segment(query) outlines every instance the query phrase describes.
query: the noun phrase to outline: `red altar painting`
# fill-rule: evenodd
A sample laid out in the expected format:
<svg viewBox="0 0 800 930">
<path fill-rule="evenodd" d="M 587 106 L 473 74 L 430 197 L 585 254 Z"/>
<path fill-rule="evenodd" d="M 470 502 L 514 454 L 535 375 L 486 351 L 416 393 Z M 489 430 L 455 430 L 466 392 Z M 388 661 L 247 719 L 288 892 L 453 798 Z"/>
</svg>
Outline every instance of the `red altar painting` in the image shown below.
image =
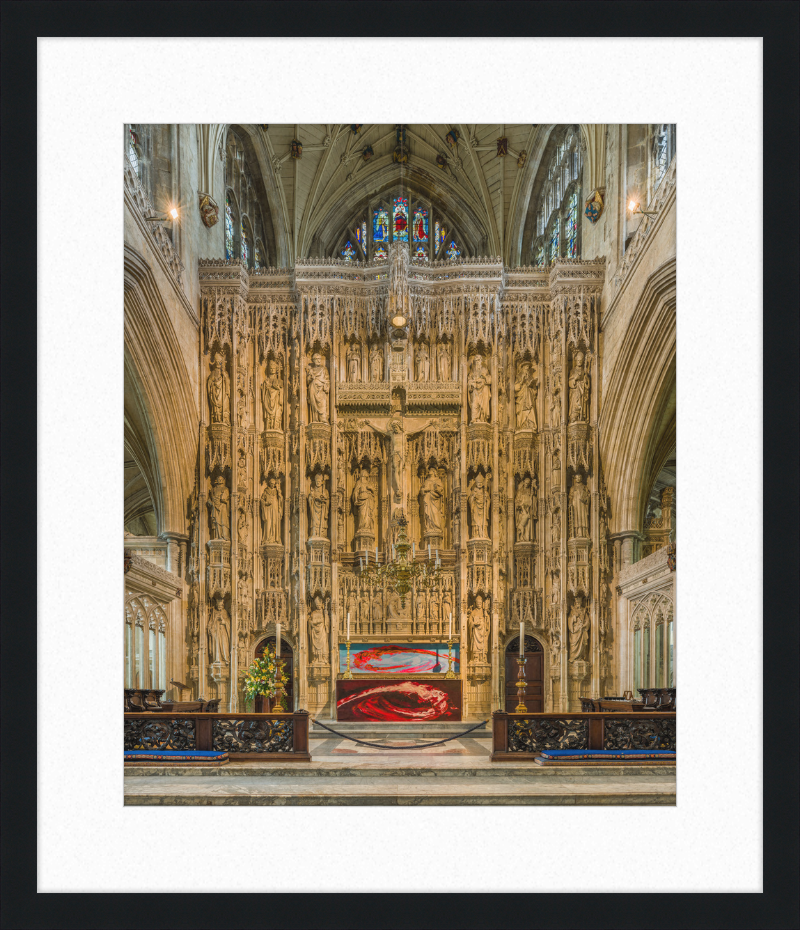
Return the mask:
<svg viewBox="0 0 800 930">
<path fill-rule="evenodd" d="M 338 721 L 390 721 L 423 722 L 437 720 L 449 720 L 458 721 L 462 719 L 462 704 L 461 681 L 457 679 L 440 679 L 424 681 L 397 679 L 341 680 L 336 681 L 337 717 Z"/>
</svg>

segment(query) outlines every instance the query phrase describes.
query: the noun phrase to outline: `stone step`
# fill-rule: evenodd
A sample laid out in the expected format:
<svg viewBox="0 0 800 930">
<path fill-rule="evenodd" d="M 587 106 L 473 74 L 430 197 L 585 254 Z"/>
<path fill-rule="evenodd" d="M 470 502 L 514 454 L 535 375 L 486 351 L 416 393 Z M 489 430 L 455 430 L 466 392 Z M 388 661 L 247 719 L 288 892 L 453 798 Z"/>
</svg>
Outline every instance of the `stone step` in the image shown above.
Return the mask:
<svg viewBox="0 0 800 930">
<path fill-rule="evenodd" d="M 404 740 L 453 738 L 481 722 L 476 720 L 409 723 L 405 722 L 345 722 L 320 718 L 322 723 L 346 736 L 367 740 Z M 491 728 L 488 722 L 467 734 L 468 738 L 483 739 L 491 739 Z M 313 738 L 334 738 L 335 734 L 331 733 L 311 720 L 309 735 Z"/>
<path fill-rule="evenodd" d="M 383 805 L 435 806 L 520 805 L 674 805 L 676 801 L 675 777 L 617 778 L 607 776 L 600 778 L 470 778 L 466 783 L 461 780 L 432 777 L 373 778 L 356 781 L 334 777 L 302 778 L 259 776 L 243 779 L 223 774 L 219 777 L 154 778 L 140 777 L 126 777 L 124 803 L 129 806 L 152 805 L 296 806 Z"/>
</svg>

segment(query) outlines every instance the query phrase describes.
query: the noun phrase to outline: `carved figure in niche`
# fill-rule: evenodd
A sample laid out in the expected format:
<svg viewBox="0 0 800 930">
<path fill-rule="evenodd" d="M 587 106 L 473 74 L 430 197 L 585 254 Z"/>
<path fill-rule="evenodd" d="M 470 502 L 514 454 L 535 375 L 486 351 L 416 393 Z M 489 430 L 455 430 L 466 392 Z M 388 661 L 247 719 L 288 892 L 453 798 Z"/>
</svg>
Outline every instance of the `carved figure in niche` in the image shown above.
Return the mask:
<svg viewBox="0 0 800 930">
<path fill-rule="evenodd" d="M 526 476 L 519 485 L 515 499 L 516 537 L 516 542 L 529 542 L 533 540 L 532 504 L 533 500 L 530 477 Z"/>
<path fill-rule="evenodd" d="M 262 544 L 281 543 L 281 530 L 284 507 L 284 499 L 276 479 L 273 475 L 269 479 L 260 499 L 261 515 L 263 529 Z"/>
<path fill-rule="evenodd" d="M 490 495 L 485 485 L 484 476 L 480 472 L 469 484 L 468 499 L 470 526 L 470 538 L 488 538 L 488 521 L 490 502 Z"/>
<path fill-rule="evenodd" d="M 373 600 L 372 605 L 372 610 L 373 632 L 379 629 L 383 620 L 383 609 L 380 592 L 378 593 Z"/>
<path fill-rule="evenodd" d="M 329 422 L 329 406 L 330 378 L 322 355 L 316 352 L 312 357 L 312 361 L 306 372 L 310 422 L 320 422 L 325 423 Z"/>
<path fill-rule="evenodd" d="M 589 638 L 589 627 L 588 608 L 583 605 L 583 597 L 579 595 L 575 600 L 568 617 L 569 642 L 569 661 L 586 660 L 588 654 Z"/>
<path fill-rule="evenodd" d="M 403 618 L 403 614 L 401 608 L 401 602 L 400 595 L 395 591 L 389 595 L 387 603 L 387 620 L 399 620 Z"/>
<path fill-rule="evenodd" d="M 210 533 L 213 540 L 219 539 L 230 540 L 230 495 L 224 477 L 220 475 L 216 478 L 208 498 L 207 505 L 209 511 Z"/>
<path fill-rule="evenodd" d="M 246 455 L 244 449 L 239 448 L 238 453 L 237 469 L 238 471 L 238 482 L 239 486 L 246 486 Z"/>
<path fill-rule="evenodd" d="M 536 403 L 537 393 L 537 381 L 533 370 L 529 362 L 522 362 L 519 368 L 515 385 L 516 429 L 537 429 Z"/>
<path fill-rule="evenodd" d="M 246 576 L 240 575 L 237 584 L 238 600 L 240 604 L 246 605 L 248 600 L 247 583 Z M 241 629 L 240 631 L 240 637 L 241 635 Z"/>
<path fill-rule="evenodd" d="M 443 536 L 443 507 L 445 488 L 435 468 L 429 468 L 420 490 L 421 513 L 424 535 L 430 535 Z"/>
<path fill-rule="evenodd" d="M 477 355 L 473 360 L 471 373 L 468 380 L 468 396 L 471 422 L 488 422 L 490 414 L 491 386 L 491 375 L 483 369 L 483 356 Z"/>
<path fill-rule="evenodd" d="M 353 341 L 349 346 L 346 353 L 348 378 L 346 379 L 351 383 L 356 383 L 361 381 L 361 351 L 360 346 Z"/>
<path fill-rule="evenodd" d="M 313 607 L 309 614 L 309 641 L 311 646 L 312 664 L 327 664 L 329 655 L 328 642 L 328 633 L 323 600 L 319 595 L 314 598 Z"/>
<path fill-rule="evenodd" d="M 225 368 L 225 358 L 220 352 L 214 356 L 211 372 L 207 380 L 207 388 L 211 423 L 229 423 L 230 399 L 230 379 Z"/>
<path fill-rule="evenodd" d="M 404 460 L 403 447 L 405 438 L 403 428 L 402 421 L 395 420 L 389 424 L 392 441 L 392 483 L 396 502 L 400 502 L 402 491 L 402 476 L 404 464 Z"/>
<path fill-rule="evenodd" d="M 346 616 L 349 614 L 352 623 L 357 623 L 358 619 L 357 601 L 354 590 L 351 589 L 348 595 L 346 603 Z"/>
<path fill-rule="evenodd" d="M 551 428 L 557 428 L 560 424 L 560 388 L 557 384 L 553 386 L 550 401 L 550 424 Z"/>
<path fill-rule="evenodd" d="M 384 355 L 382 347 L 375 343 L 371 348 L 369 356 L 370 360 L 370 377 L 372 382 L 381 382 L 384 378 Z"/>
<path fill-rule="evenodd" d="M 214 605 L 209 618 L 207 628 L 207 639 L 209 660 L 212 664 L 217 663 L 228 664 L 230 659 L 230 636 L 231 626 L 229 614 L 225 608 L 222 596 L 217 595 L 214 600 Z"/>
<path fill-rule="evenodd" d="M 365 591 L 360 598 L 359 611 L 359 615 L 362 632 L 368 627 L 370 618 L 370 601 Z"/>
<path fill-rule="evenodd" d="M 430 378 L 430 357 L 428 348 L 426 342 L 418 342 L 416 349 L 415 357 L 416 367 L 416 376 L 415 380 L 419 382 L 427 382 Z"/>
<path fill-rule="evenodd" d="M 552 462 L 552 482 L 553 488 L 560 488 L 561 484 L 561 466 L 560 449 L 556 446 L 553 451 Z"/>
<path fill-rule="evenodd" d="M 560 510 L 555 510 L 552 516 L 551 539 L 552 544 L 555 545 L 560 542 L 561 530 L 561 514 Z"/>
<path fill-rule="evenodd" d="M 271 359 L 268 363 L 266 378 L 261 388 L 261 395 L 265 430 L 282 430 L 283 396 L 284 391 L 283 380 L 278 368 L 276 361 Z"/>
<path fill-rule="evenodd" d="M 342 490 L 337 495 L 337 546 L 343 546 L 345 542 L 345 521 L 344 498 L 344 494 Z"/>
<path fill-rule="evenodd" d="M 238 537 L 239 545 L 245 546 L 247 545 L 249 529 L 249 515 L 245 507 L 240 507 L 238 513 Z"/>
<path fill-rule="evenodd" d="M 483 597 L 478 595 L 469 618 L 469 643 L 473 662 L 485 664 L 487 660 L 488 616 L 488 612 L 484 607 Z"/>
<path fill-rule="evenodd" d="M 569 496 L 570 513 L 572 520 L 572 537 L 578 537 L 585 538 L 589 536 L 589 490 L 583 483 L 582 474 L 576 474 L 573 479 L 573 484 Z"/>
<path fill-rule="evenodd" d="M 441 340 L 438 346 L 438 377 L 441 382 L 450 382 L 452 378 L 451 355 L 450 344 L 445 340 Z"/>
<path fill-rule="evenodd" d="M 368 467 L 363 467 L 354 487 L 351 496 L 352 508 L 356 518 L 356 523 L 355 534 L 375 534 L 375 492 L 370 483 L 369 477 L 370 473 Z"/>
<path fill-rule="evenodd" d="M 324 484 L 324 475 L 320 472 L 316 472 L 313 479 L 313 484 L 308 497 L 310 532 L 310 537 L 326 538 L 328 530 L 329 500 L 329 493 Z"/>
<path fill-rule="evenodd" d="M 588 372 L 584 368 L 584 354 L 578 350 L 574 358 L 574 365 L 569 375 L 569 422 L 582 421 L 587 420 L 590 381 Z"/>
<path fill-rule="evenodd" d="M 449 629 L 449 623 L 452 612 L 452 603 L 449 591 L 445 591 L 443 596 L 441 605 L 442 611 L 442 621 L 448 624 L 448 631 Z M 457 631 L 458 623 L 456 623 L 456 637 L 457 635 Z"/>
</svg>

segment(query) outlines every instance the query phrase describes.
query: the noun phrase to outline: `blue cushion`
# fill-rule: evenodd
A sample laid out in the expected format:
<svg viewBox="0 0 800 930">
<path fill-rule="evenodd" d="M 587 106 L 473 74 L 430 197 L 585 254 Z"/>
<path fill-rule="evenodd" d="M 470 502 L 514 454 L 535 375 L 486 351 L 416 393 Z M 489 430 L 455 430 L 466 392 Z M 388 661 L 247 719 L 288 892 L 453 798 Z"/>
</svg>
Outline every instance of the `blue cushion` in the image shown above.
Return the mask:
<svg viewBox="0 0 800 930">
<path fill-rule="evenodd" d="M 544 758 L 587 758 L 610 759 L 641 758 L 675 758 L 675 750 L 659 749 L 652 749 L 638 750 L 634 749 L 610 750 L 565 749 L 561 750 L 543 750 L 540 755 Z"/>
<path fill-rule="evenodd" d="M 138 760 L 147 760 L 156 759 L 168 761 L 185 761 L 201 759 L 206 760 L 220 760 L 229 758 L 227 751 L 198 750 L 154 750 L 140 749 L 138 750 L 125 750 L 125 759 Z"/>
</svg>

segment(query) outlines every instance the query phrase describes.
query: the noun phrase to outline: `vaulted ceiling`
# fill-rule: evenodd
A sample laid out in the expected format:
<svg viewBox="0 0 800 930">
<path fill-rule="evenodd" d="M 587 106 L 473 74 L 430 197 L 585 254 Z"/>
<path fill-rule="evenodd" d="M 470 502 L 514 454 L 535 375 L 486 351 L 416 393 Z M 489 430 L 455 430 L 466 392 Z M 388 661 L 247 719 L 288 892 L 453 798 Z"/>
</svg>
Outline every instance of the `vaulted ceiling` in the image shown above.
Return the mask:
<svg viewBox="0 0 800 930">
<path fill-rule="evenodd" d="M 364 124 L 356 134 L 349 124 L 243 125 L 236 126 L 250 137 L 264 183 L 275 238 L 276 264 L 289 267 L 296 257 L 319 257 L 331 255 L 346 224 L 376 196 L 403 187 L 427 200 L 457 227 L 463 239 L 462 248 L 469 254 L 501 255 L 508 265 L 519 264 L 524 219 L 534 180 L 552 125 L 526 124 L 404 124 L 404 162 L 395 161 L 394 154 L 398 144 L 398 124 Z M 302 157 L 292 158 L 292 140 L 302 142 Z M 498 139 L 507 138 L 508 155 L 498 156 Z M 373 154 L 366 160 L 363 153 L 370 147 Z"/>
</svg>

